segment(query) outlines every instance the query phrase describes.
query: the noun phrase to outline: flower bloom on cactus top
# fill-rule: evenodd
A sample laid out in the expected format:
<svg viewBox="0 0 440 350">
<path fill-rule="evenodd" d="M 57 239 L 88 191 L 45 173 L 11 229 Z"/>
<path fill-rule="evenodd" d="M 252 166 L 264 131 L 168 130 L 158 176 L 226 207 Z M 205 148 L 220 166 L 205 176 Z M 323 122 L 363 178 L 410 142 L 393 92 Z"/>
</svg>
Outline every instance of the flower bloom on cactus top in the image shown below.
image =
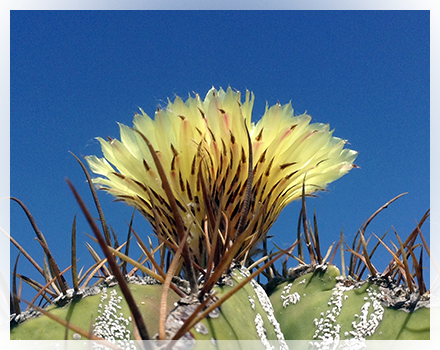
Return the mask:
<svg viewBox="0 0 440 350">
<path fill-rule="evenodd" d="M 244 224 L 260 238 L 265 235 L 284 207 L 292 201 L 301 197 L 304 183 L 305 193 L 309 194 L 322 189 L 352 169 L 357 152 L 343 148 L 347 141 L 333 136 L 328 124 L 310 124 L 311 116 L 304 114 L 295 116 L 291 104 L 268 106 L 263 116 L 256 124 L 250 121 L 255 96 L 247 90 L 242 103 L 240 92 L 211 88 L 203 101 L 198 94 L 184 102 L 179 96 L 165 108 L 156 110 L 154 120 L 142 111 L 134 116 L 134 129 L 119 123 L 121 140 L 98 138 L 105 158 L 93 156 L 86 157 L 91 170 L 100 176 L 92 181 L 119 199 L 136 208 L 148 219 L 156 233 L 178 244 L 174 218 L 156 166 L 146 142 L 145 137 L 151 143 L 164 169 L 178 206 L 186 230 L 190 232 L 190 248 L 201 266 L 205 257 L 204 245 L 208 207 L 223 218 L 219 229 L 232 237 L 237 229 L 244 201 L 249 170 L 249 160 L 252 159 L 252 180 L 250 207 Z M 265 212 L 256 220 L 252 220 L 263 207 Z M 203 186 L 209 196 L 203 195 Z M 209 198 L 210 203 L 205 203 L 204 198 Z"/>
</svg>

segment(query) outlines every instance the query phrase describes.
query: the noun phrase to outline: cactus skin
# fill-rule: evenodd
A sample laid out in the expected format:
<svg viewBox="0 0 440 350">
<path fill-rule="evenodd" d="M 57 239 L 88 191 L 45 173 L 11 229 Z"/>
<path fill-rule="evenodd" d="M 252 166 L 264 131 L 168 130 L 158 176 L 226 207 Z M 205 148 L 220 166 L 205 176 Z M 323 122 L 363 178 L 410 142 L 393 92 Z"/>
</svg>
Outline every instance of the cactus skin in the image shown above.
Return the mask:
<svg viewBox="0 0 440 350">
<path fill-rule="evenodd" d="M 269 341 L 278 341 L 282 349 L 284 344 L 280 328 L 273 315 L 273 309 L 265 292 L 256 282 L 253 281 L 247 284 L 224 303 L 208 317 L 201 321 L 186 334 L 185 339 L 206 340 L 198 345 L 204 349 L 215 348 L 223 345 L 216 340 L 257 340 L 248 344 L 252 344 L 252 350 L 264 349 Z M 65 320 L 70 312 L 70 322 L 86 330 L 90 328 L 91 321 L 95 326 L 97 322 L 96 317 L 103 314 L 98 312 L 98 304 L 103 311 L 113 293 L 114 300 L 120 297 L 121 301 L 118 306 L 112 305 L 116 310 L 117 314 L 122 313 L 124 319 L 120 319 L 118 323 L 121 327 L 126 329 L 112 339 L 108 339 L 109 333 L 97 333 L 108 340 L 115 340 L 122 347 L 129 347 L 128 340 L 133 340 L 133 326 L 129 319 L 130 313 L 129 309 L 118 286 L 112 286 L 96 295 L 88 296 L 60 307 L 53 304 L 46 309 Z M 22 339 L 45 340 L 61 340 L 66 338 L 66 328 L 44 315 L 33 319 L 30 319 L 11 328 L 10 338 L 14 340 Z M 130 289 L 142 312 L 147 328 L 151 335 L 157 334 L 159 322 L 159 306 L 162 289 L 162 285 L 143 285 L 129 284 Z M 216 297 L 220 298 L 249 275 L 245 268 L 233 270 L 229 276 L 222 279 L 224 284 L 215 286 Z M 195 306 L 191 305 L 188 309 L 176 307 L 173 309 L 174 305 L 183 304 L 174 292 L 170 289 L 168 300 L 168 311 L 182 321 L 189 316 L 182 314 L 182 309 L 191 314 Z M 78 335 L 69 329 L 67 339 L 77 339 Z M 168 329 L 169 316 L 167 322 L 167 331 L 173 333 L 177 329 Z M 108 298 L 102 300 L 104 293 Z M 93 333 L 96 334 L 96 325 Z"/>
<path fill-rule="evenodd" d="M 306 274 L 293 280 L 289 280 L 275 287 L 270 293 L 270 298 L 274 307 L 276 316 L 279 321 L 286 339 L 305 340 L 314 340 L 319 341 L 330 336 L 334 339 L 347 340 L 351 339 L 382 340 L 418 340 L 429 339 L 430 321 L 430 308 L 423 307 L 411 312 L 407 312 L 382 305 L 379 298 L 380 289 L 377 285 L 367 282 L 358 287 L 350 289 L 336 284 L 340 275 L 339 270 L 334 266 L 328 265 L 324 270 L 317 268 L 314 272 Z M 362 316 L 362 307 L 364 307 L 364 324 L 361 326 Z M 366 329 L 370 327 L 371 333 Z M 368 306 L 368 315 L 366 312 Z"/>
<path fill-rule="evenodd" d="M 205 334 L 192 330 L 191 332 L 196 340 L 211 340 L 214 345 L 216 340 L 258 340 L 258 342 L 252 342 L 247 345 L 252 344 L 252 349 L 259 349 L 258 344 L 262 350 L 270 343 L 278 343 L 280 348 L 284 348 L 284 338 L 282 334 L 278 323 L 273 314 L 273 309 L 267 296 L 262 287 L 255 281 L 251 281 L 221 305 L 219 318 L 206 318 L 200 322 L 206 327 Z M 233 270 L 231 276 L 230 285 L 215 286 L 214 290 L 219 298 L 230 290 L 243 279 L 248 276 L 247 270 L 243 268 Z M 207 342 L 203 342 L 202 346 L 205 350 Z"/>
<path fill-rule="evenodd" d="M 355 288 L 338 287 L 339 270 L 335 266 L 327 265 L 324 269 L 317 267 L 315 271 L 281 283 L 270 291 L 270 302 L 261 287 L 254 281 L 249 283 L 221 305 L 220 312 L 215 312 L 198 323 L 184 338 L 205 341 L 194 345 L 207 349 L 219 346 L 218 340 L 260 340 L 252 343 L 252 350 L 263 349 L 270 343 L 278 341 L 280 348 L 288 348 L 283 339 L 320 341 L 326 331 L 335 338 L 337 333 L 340 340 L 358 339 L 377 340 L 405 340 L 429 339 L 430 326 L 429 322 L 430 308 L 422 307 L 412 312 L 407 312 L 382 305 L 375 294 L 381 292 L 377 285 L 366 282 Z M 89 329 L 92 320 L 95 325 L 112 295 L 114 301 L 119 298 L 121 302 L 114 306 L 118 316 L 121 312 L 124 317 L 119 319 L 120 333 L 112 339 L 106 322 L 106 327 L 96 334 L 109 340 L 115 340 L 120 345 L 128 345 L 128 341 L 133 339 L 133 327 L 129 319 L 130 313 L 118 286 L 109 287 L 105 291 L 71 302 L 62 307 L 52 305 L 47 308 L 54 314 L 64 319 L 70 318 L 70 322 L 84 329 Z M 45 316 L 41 316 L 12 327 L 10 335 L 12 340 L 21 339 L 61 340 L 66 338 L 66 328 Z M 159 303 L 162 290 L 161 285 L 144 285 L 130 284 L 130 289 L 142 312 L 149 331 L 152 335 L 158 332 Z M 242 268 L 233 270 L 229 278 L 223 279 L 224 284 L 214 287 L 218 299 L 247 276 L 247 270 Z M 180 307 L 172 308 L 180 299 L 171 289 L 168 298 L 168 310 L 177 318 L 185 318 Z M 359 327 L 356 332 L 353 322 L 360 325 L 362 318 L 362 308 L 368 301 L 370 305 L 365 320 L 374 330 L 371 335 L 365 332 L 366 326 Z M 67 339 L 75 339 L 78 335 L 69 330 L 67 334 Z M 379 320 L 376 325 L 372 320 L 372 313 Z M 101 304 L 101 314 L 97 311 Z M 108 295 L 104 301 L 103 294 Z M 169 329 L 170 333 L 177 330 Z M 337 305 L 342 305 L 339 311 Z"/>
<path fill-rule="evenodd" d="M 123 333 L 123 337 L 115 337 L 115 340 L 120 338 L 124 339 L 127 334 L 132 338 L 133 331 L 132 322 L 129 321 L 130 313 L 128 306 L 123 297 L 119 286 L 101 288 L 100 294 L 88 296 L 76 301 L 71 302 L 62 307 L 58 307 L 53 304 L 48 307 L 47 310 L 63 319 L 68 319 L 70 313 L 70 323 L 80 327 L 86 330 L 90 329 L 91 322 L 96 323 L 96 318 L 104 313 L 105 308 L 111 298 L 117 305 L 111 305 L 115 308 L 110 316 L 113 319 L 119 318 L 118 323 Z M 66 339 L 66 328 L 44 315 L 39 317 L 27 320 L 12 328 L 11 327 L 10 336 L 11 340 L 59 340 Z M 157 332 L 159 321 L 159 302 L 162 291 L 162 286 L 158 284 L 154 285 L 147 285 L 129 284 L 131 292 L 136 300 L 141 311 L 145 315 L 149 315 L 144 320 L 150 332 Z M 170 290 L 168 300 L 168 310 L 172 309 L 174 304 L 179 298 L 176 293 Z M 67 337 L 68 340 L 76 339 L 77 335 L 69 329 Z M 108 297 L 102 300 L 104 294 Z M 120 314 L 123 314 L 122 319 Z"/>
</svg>

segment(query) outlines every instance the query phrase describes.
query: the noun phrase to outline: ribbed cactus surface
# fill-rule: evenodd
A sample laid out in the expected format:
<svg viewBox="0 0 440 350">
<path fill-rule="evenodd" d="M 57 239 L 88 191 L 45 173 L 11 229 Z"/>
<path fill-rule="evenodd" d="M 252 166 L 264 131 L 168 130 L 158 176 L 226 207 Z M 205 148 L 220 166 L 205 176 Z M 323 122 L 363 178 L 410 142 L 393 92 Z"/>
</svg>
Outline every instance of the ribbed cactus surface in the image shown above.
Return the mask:
<svg viewBox="0 0 440 350">
<path fill-rule="evenodd" d="M 71 293 L 70 297 L 62 297 L 46 309 L 53 314 L 87 331 L 92 327 L 93 334 L 125 346 L 128 340 L 133 339 L 133 324 L 128 306 L 118 285 L 111 279 L 98 285 L 79 292 L 79 294 Z M 71 340 L 76 339 L 81 339 L 81 336 L 46 316 L 42 315 L 38 317 L 29 319 L 12 327 L 10 334 L 11 339 L 32 339 L 36 340 L 63 339 Z M 162 290 L 162 286 L 151 279 L 131 278 L 133 283 L 129 283 L 130 290 L 140 309 L 143 314 L 147 328 L 154 334 L 158 331 L 159 319 L 159 303 Z M 170 289 L 167 303 L 168 310 L 172 309 L 179 297 Z"/>
<path fill-rule="evenodd" d="M 313 271 L 285 281 L 270 291 L 270 299 L 260 285 L 254 281 L 247 284 L 207 317 L 196 324 L 183 338 L 190 341 L 207 340 L 202 345 L 215 348 L 218 340 L 259 340 L 262 347 L 276 340 L 282 348 L 286 345 L 284 339 L 324 341 L 345 340 L 356 340 L 429 339 L 430 325 L 429 321 L 430 311 L 425 301 L 415 293 L 407 293 L 400 287 L 391 288 L 379 279 L 358 283 L 341 277 L 338 269 L 331 265 L 316 266 Z M 87 330 L 92 326 L 94 334 L 126 347 L 133 338 L 133 327 L 129 309 L 118 286 L 111 283 L 102 283 L 98 286 L 87 289 L 86 297 L 75 296 L 58 300 L 56 304 L 64 306 L 51 305 L 47 310 L 77 326 Z M 40 316 L 19 324 L 11 329 L 11 339 L 81 339 L 79 335 L 45 316 Z M 130 284 L 130 289 L 141 310 L 150 334 L 157 334 L 159 325 L 159 305 L 162 288 L 160 284 Z M 168 300 L 167 334 L 170 338 L 201 303 L 195 298 L 180 298 L 170 289 Z M 247 276 L 247 269 L 234 269 L 231 274 L 221 280 L 221 284 L 215 287 L 215 300 L 221 297 Z"/>
<path fill-rule="evenodd" d="M 270 296 L 276 315 L 286 339 L 326 341 L 335 340 L 360 340 L 429 339 L 430 321 L 430 311 L 422 296 L 405 291 L 402 287 L 397 287 L 390 282 L 379 278 L 358 283 L 352 280 L 341 277 L 339 271 L 335 266 L 328 265 L 318 266 L 313 271 L 281 283 L 270 292 Z"/>
<path fill-rule="evenodd" d="M 206 340 L 210 342 L 202 342 L 204 348 L 216 348 L 221 340 L 256 340 L 263 350 L 272 341 L 276 341 L 282 348 L 286 346 L 279 324 L 275 317 L 271 303 L 264 290 L 257 282 L 251 281 L 233 295 L 219 307 L 210 312 L 208 316 L 199 322 L 188 332 L 183 336 L 183 340 L 193 342 L 195 346 L 195 340 Z M 71 323 L 88 331 L 91 326 L 94 334 L 128 349 L 133 342 L 133 324 L 128 307 L 118 286 L 111 282 L 87 289 L 86 296 L 75 296 L 58 300 L 56 304 L 64 306 L 51 305 L 47 309 L 51 313 Z M 43 315 L 26 321 L 16 325 L 11 329 L 11 339 L 81 339 L 80 335 L 59 324 L 48 317 Z M 152 335 L 156 334 L 156 340 L 159 326 L 159 307 L 162 290 L 161 284 L 152 284 L 142 285 L 130 283 L 130 289 L 143 315 L 148 330 Z M 166 322 L 166 328 L 167 338 L 172 338 L 184 322 L 195 310 L 200 303 L 195 297 L 180 298 L 170 289 L 168 300 L 168 316 Z M 250 274 L 244 267 L 232 271 L 229 275 L 222 278 L 219 285 L 214 287 L 215 294 L 214 301 L 219 299 Z"/>
<path fill-rule="evenodd" d="M 192 333 L 197 340 L 212 340 L 213 344 L 218 340 L 261 340 L 260 346 L 268 345 L 270 341 L 277 341 L 281 348 L 285 345 L 284 338 L 278 322 L 275 317 L 271 303 L 264 290 L 258 283 L 252 280 L 225 302 L 221 306 L 217 317 L 209 317 L 199 322 L 204 325 L 204 332 L 197 331 Z M 224 285 L 213 288 L 217 297 L 220 298 L 248 276 L 248 271 L 244 268 L 233 270 L 229 278 L 223 279 Z"/>
</svg>

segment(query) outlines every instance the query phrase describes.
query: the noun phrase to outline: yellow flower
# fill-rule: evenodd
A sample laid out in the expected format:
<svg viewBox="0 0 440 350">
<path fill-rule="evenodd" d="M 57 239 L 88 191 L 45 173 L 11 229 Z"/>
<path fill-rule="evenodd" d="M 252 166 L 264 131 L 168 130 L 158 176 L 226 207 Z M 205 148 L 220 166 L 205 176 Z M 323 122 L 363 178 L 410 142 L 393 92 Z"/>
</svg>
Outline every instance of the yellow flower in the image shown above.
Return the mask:
<svg viewBox="0 0 440 350">
<path fill-rule="evenodd" d="M 252 159 L 252 187 L 249 210 L 243 226 L 252 230 L 254 243 L 264 236 L 285 206 L 301 196 L 304 180 L 306 195 L 324 189 L 327 184 L 341 177 L 352 168 L 357 152 L 344 148 L 346 141 L 332 136 L 329 125 L 320 123 L 310 124 L 311 117 L 306 114 L 295 116 L 291 104 L 268 106 L 263 116 L 256 124 L 250 121 L 255 96 L 246 90 L 245 100 L 241 103 L 241 94 L 229 88 L 225 91 L 212 88 L 203 101 L 198 94 L 184 102 L 179 96 L 165 108 L 156 110 L 154 120 L 142 111 L 134 116 L 134 128 L 120 124 L 121 140 L 111 139 L 107 141 L 99 137 L 104 157 L 88 156 L 87 160 L 92 172 L 102 176 L 92 180 L 117 198 L 138 209 L 149 221 L 157 234 L 178 245 L 175 221 L 157 169 L 144 137 L 150 142 L 159 158 L 173 192 L 186 230 L 190 231 L 190 247 L 198 263 L 203 266 L 206 259 L 207 220 L 210 207 L 219 223 L 220 241 L 227 245 L 227 237 L 235 238 L 245 197 L 250 155 Z M 260 209 L 263 214 L 252 220 Z M 203 194 L 203 184 L 207 190 L 207 196 Z M 249 149 L 249 136 L 252 147 L 251 155 Z M 205 198 L 209 198 L 209 203 L 205 203 Z"/>
</svg>

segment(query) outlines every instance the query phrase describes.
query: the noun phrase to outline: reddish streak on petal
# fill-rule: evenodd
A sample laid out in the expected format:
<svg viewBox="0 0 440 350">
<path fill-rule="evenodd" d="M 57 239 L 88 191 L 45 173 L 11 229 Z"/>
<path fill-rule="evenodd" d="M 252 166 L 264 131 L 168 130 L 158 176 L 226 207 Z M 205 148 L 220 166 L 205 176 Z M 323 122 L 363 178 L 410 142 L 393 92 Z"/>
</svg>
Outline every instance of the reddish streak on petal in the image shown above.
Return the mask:
<svg viewBox="0 0 440 350">
<path fill-rule="evenodd" d="M 314 134 L 320 132 L 317 130 L 313 130 L 303 139 L 305 140 L 312 136 Z"/>
<path fill-rule="evenodd" d="M 226 113 L 224 114 L 223 115 L 224 119 L 226 127 L 227 127 L 227 130 L 231 130 L 230 127 L 228 115 Z"/>
<path fill-rule="evenodd" d="M 187 135 L 188 133 L 188 119 L 185 118 L 183 121 L 183 131 L 184 135 Z"/>
<path fill-rule="evenodd" d="M 252 150 L 253 148 L 253 153 L 256 154 L 258 153 L 258 149 L 260 148 L 261 142 L 255 141 L 253 144 Z"/>
<path fill-rule="evenodd" d="M 292 131 L 289 127 L 283 134 L 280 140 L 280 142 L 284 140 Z"/>
</svg>

